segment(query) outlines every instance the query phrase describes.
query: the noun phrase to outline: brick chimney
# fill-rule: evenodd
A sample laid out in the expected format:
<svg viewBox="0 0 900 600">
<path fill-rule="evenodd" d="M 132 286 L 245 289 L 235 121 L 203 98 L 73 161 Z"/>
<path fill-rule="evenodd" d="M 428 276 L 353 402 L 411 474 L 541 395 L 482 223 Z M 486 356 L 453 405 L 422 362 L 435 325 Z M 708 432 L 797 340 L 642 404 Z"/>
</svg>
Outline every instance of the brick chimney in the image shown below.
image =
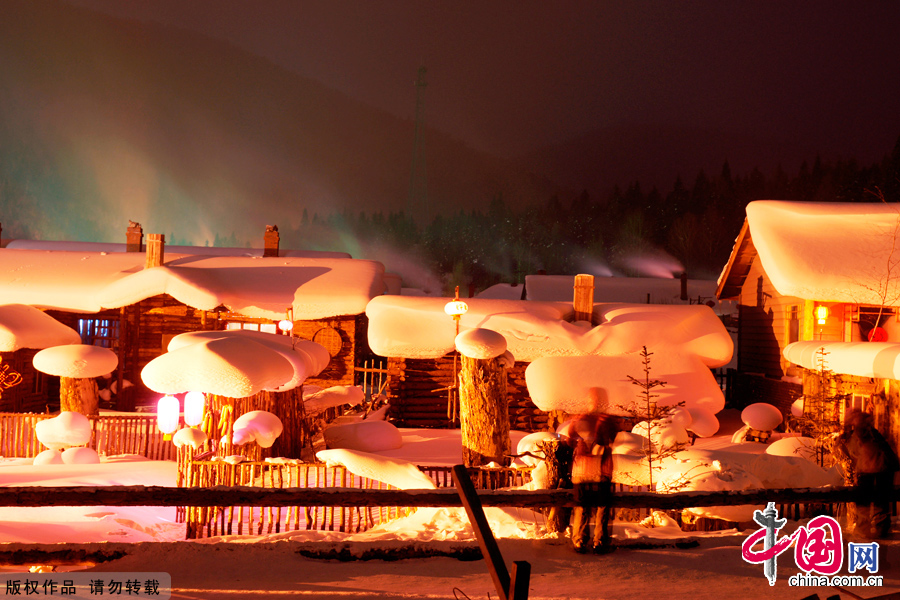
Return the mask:
<svg viewBox="0 0 900 600">
<path fill-rule="evenodd" d="M 267 225 L 264 236 L 264 246 L 263 257 L 279 257 L 279 252 L 280 236 L 278 230 L 277 225 Z"/>
<path fill-rule="evenodd" d="M 129 225 L 126 231 L 126 252 L 142 252 L 143 232 L 140 223 L 129 221 Z"/>
<path fill-rule="evenodd" d="M 164 265 L 164 247 L 165 243 L 164 234 L 148 234 L 146 248 L 146 259 L 145 268 L 150 268 Z"/>
</svg>

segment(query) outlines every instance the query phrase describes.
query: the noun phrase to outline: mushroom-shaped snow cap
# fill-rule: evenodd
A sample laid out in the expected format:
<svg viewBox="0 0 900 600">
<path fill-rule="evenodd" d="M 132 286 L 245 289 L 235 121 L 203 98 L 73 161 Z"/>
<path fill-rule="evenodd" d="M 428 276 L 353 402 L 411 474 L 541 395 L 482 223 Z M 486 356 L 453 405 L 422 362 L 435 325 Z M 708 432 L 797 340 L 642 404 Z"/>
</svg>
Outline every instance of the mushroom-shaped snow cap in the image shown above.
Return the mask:
<svg viewBox="0 0 900 600">
<path fill-rule="evenodd" d="M 170 352 L 198 343 L 219 339 L 234 339 L 251 340 L 279 353 L 294 366 L 294 376 L 288 381 L 273 389 L 277 391 L 292 389 L 303 383 L 307 377 L 319 374 L 328 364 L 331 358 L 326 348 L 317 343 L 307 340 L 292 340 L 289 336 L 285 336 L 249 330 L 228 330 L 220 331 L 187 332 L 173 337 L 168 346 Z"/>
<path fill-rule="evenodd" d="M 506 352 L 507 346 L 506 338 L 498 332 L 489 329 L 479 328 L 474 328 L 463 332 L 456 336 L 455 343 L 456 348 L 462 355 L 474 359 L 491 359 L 502 355 Z"/>
<path fill-rule="evenodd" d="M 0 352 L 10 352 L 25 348 L 41 349 L 60 345 L 79 344 L 81 339 L 78 333 L 73 329 L 59 322 L 42 311 L 29 305 L 17 304 L 0 305 Z"/>
<path fill-rule="evenodd" d="M 48 348 L 40 351 L 33 357 L 33 365 L 39 371 L 51 375 L 70 378 L 92 378 L 108 374 L 115 369 L 118 363 L 118 359 L 115 353 L 108 349 L 97 346 L 80 344 L 73 344 Z"/>
<path fill-rule="evenodd" d="M 741 420 L 748 426 L 756 430 L 763 431 L 772 431 L 781 424 L 783 420 L 783 416 L 780 410 L 771 404 L 765 403 L 755 403 L 746 407 L 741 414 Z"/>
<path fill-rule="evenodd" d="M 155 358 L 143 368 L 141 378 L 150 389 L 159 393 L 173 394 L 191 391 L 199 391 L 232 398 L 241 398 L 251 396 L 263 390 L 272 390 L 291 380 L 294 375 L 294 368 L 280 353 L 249 339 L 226 338 L 214 339 L 188 345 Z"/>
<path fill-rule="evenodd" d="M 255 442 L 262 447 L 266 448 L 271 447 L 283 431 L 283 425 L 280 419 L 272 413 L 267 411 L 251 411 L 240 416 L 233 425 L 233 436 L 232 443 L 236 445 L 243 445 L 250 442 Z"/>
</svg>

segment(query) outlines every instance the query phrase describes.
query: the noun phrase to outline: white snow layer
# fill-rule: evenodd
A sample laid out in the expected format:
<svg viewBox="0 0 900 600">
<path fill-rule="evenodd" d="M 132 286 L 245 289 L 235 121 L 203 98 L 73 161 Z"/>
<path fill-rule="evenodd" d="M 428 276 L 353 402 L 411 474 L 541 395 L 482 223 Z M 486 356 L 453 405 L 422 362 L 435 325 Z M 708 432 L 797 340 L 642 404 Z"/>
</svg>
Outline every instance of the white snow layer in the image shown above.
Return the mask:
<svg viewBox="0 0 900 600">
<path fill-rule="evenodd" d="M 663 348 L 681 346 L 685 354 L 694 355 L 709 368 L 723 366 L 730 360 L 733 349 L 731 337 L 713 311 L 705 305 L 596 304 L 593 308 L 595 327 L 565 321 L 573 312 L 572 304 L 563 302 L 538 302 L 471 298 L 466 300 L 470 310 L 460 318 L 460 332 L 475 328 L 490 329 L 499 333 L 506 339 L 508 349 L 517 361 L 530 362 L 545 356 L 614 355 L 639 352 L 642 346 Z M 454 321 L 442 311 L 449 298 L 379 296 L 369 303 L 366 313 L 370 320 L 368 333 L 370 346 L 379 356 L 419 358 L 438 358 L 454 350 L 456 333 Z"/>
<path fill-rule="evenodd" d="M 292 308 L 294 320 L 308 320 L 363 313 L 369 300 L 384 292 L 383 265 L 377 261 L 334 258 L 256 257 L 236 256 L 193 256 L 166 252 L 164 266 L 144 269 L 145 257 L 143 253 L 74 252 L 7 249 L 0 253 L 0 303 L 19 303 L 44 308 L 93 313 L 108 308 L 127 306 L 157 295 L 168 294 L 184 304 L 200 310 L 212 310 L 223 305 L 231 311 L 247 316 L 277 320 L 284 318 L 286 308 Z"/>
<path fill-rule="evenodd" d="M 143 368 L 141 375 L 143 382 L 152 390 L 159 393 L 174 394 L 191 391 L 198 391 L 233 398 L 241 398 L 251 396 L 263 390 L 274 390 L 294 378 L 294 367 L 281 353 L 253 340 L 229 337 L 209 340 L 188 345 L 166 353 L 154 359 Z"/>
<path fill-rule="evenodd" d="M 81 338 L 77 332 L 57 321 L 40 310 L 23 304 L 6 304 L 0 306 L 0 352 L 11 352 L 25 348 L 40 349 L 56 346 L 81 343 Z"/>
<path fill-rule="evenodd" d="M 528 391 L 536 406 L 544 411 L 560 410 L 573 414 L 602 411 L 623 416 L 640 401 L 638 394 L 642 391 L 628 377 L 643 379 L 643 359 L 638 353 L 613 356 L 546 357 L 535 360 L 526 369 L 525 374 Z M 724 407 L 724 396 L 710 369 L 698 357 L 683 353 L 678 347 L 659 347 L 651 357 L 651 379 L 663 380 L 666 385 L 653 388 L 651 393 L 658 394 L 658 406 L 669 406 L 684 402 L 687 408 L 701 408 L 715 414 Z"/>
<path fill-rule="evenodd" d="M 827 368 L 838 374 L 887 379 L 900 379 L 900 344 L 889 342 L 849 342 L 806 341 L 790 343 L 783 351 L 783 356 L 792 363 L 814 371 L 819 369 L 820 349 L 826 351 L 825 360 Z"/>
<path fill-rule="evenodd" d="M 357 476 L 364 477 L 380 481 L 400 489 L 432 489 L 437 488 L 430 478 L 426 475 L 413 463 L 405 460 L 390 458 L 375 454 L 347 449 L 330 449 L 316 452 L 317 459 L 328 464 L 341 464 Z"/>
<path fill-rule="evenodd" d="M 365 393 L 360 386 L 335 386 L 317 390 L 306 396 L 307 386 L 304 386 L 304 407 L 307 415 L 314 415 L 332 407 L 345 405 L 354 406 L 358 405 L 365 400 Z"/>
<path fill-rule="evenodd" d="M 91 378 L 105 375 L 115 370 L 118 363 L 118 357 L 113 351 L 98 346 L 79 344 L 66 345 L 47 348 L 37 353 L 33 359 L 33 365 L 38 371 L 52 375 L 71 378 Z"/>
<path fill-rule="evenodd" d="M 900 293 L 900 280 L 888 277 L 887 267 L 897 242 L 900 214 L 896 205 L 883 203 L 826 203 L 762 200 L 749 203 L 746 209 L 748 227 L 761 264 L 776 290 L 783 295 L 813 300 L 882 305 L 886 299 L 897 298 Z"/>
<path fill-rule="evenodd" d="M 367 419 L 362 421 L 329 425 L 322 432 L 327 449 L 347 449 L 365 452 L 374 452 L 397 449 L 402 446 L 402 436 L 396 426 L 383 420 L 375 419 Z"/>
</svg>

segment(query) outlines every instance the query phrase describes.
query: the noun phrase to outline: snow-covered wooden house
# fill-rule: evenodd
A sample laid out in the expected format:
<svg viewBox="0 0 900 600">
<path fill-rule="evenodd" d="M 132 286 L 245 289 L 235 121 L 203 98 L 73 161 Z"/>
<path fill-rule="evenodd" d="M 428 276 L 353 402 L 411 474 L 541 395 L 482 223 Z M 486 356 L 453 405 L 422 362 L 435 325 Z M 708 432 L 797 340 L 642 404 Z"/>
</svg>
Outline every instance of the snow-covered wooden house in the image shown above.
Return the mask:
<svg viewBox="0 0 900 600">
<path fill-rule="evenodd" d="M 38 308 L 79 332 L 83 342 L 113 348 L 119 355 L 119 370 L 113 377 L 116 390 L 124 390 L 130 381 L 134 386 L 133 399 L 122 393 L 117 409 L 128 409 L 152 396 L 141 384 L 139 374 L 144 365 L 164 352 L 171 337 L 187 331 L 239 328 L 278 332 L 277 322 L 289 317 L 294 323 L 294 335 L 321 343 L 333 357 L 328 367 L 311 383 L 352 385 L 357 355 L 367 353 L 364 309 L 370 299 L 384 292 L 382 263 L 352 259 L 343 254 L 286 252 L 277 250 L 165 248 L 162 236 L 150 236 L 145 244 L 146 252 L 130 251 L 135 245 L 63 244 L 49 250 L 46 242 L 31 243 L 11 242 L 0 250 L 0 304 L 18 303 Z"/>
<path fill-rule="evenodd" d="M 575 320 L 574 303 L 467 298 L 468 311 L 459 319 L 459 330 L 488 329 L 501 333 L 516 363 L 508 371 L 508 395 L 510 424 L 513 429 L 537 431 L 556 426 L 563 413 L 585 412 L 589 400 L 599 404 L 592 409 L 615 412 L 636 398 L 636 388 L 627 375 L 642 375 L 640 351 L 646 346 L 654 355 L 654 376 L 669 381 L 660 406 L 688 398 L 714 413 L 721 409 L 725 400 L 711 370 L 729 362 L 733 348 L 731 337 L 718 317 L 708 305 L 593 304 L 588 300 L 588 320 Z M 369 345 L 376 354 L 387 357 L 392 376 L 392 416 L 406 426 L 446 426 L 448 422 L 448 389 L 456 380 L 453 363 L 457 323 L 445 313 L 446 298 L 384 296 L 371 300 L 366 311 L 369 318 Z"/>
<path fill-rule="evenodd" d="M 847 362 L 847 356 L 870 356 L 867 382 L 856 381 L 857 405 L 863 408 L 875 391 L 874 379 L 891 378 L 886 370 L 876 368 L 893 362 L 891 353 L 900 349 L 900 206 L 882 203 L 819 203 L 764 200 L 749 203 L 744 224 L 718 283 L 717 297 L 736 300 L 740 309 L 736 393 L 743 392 L 748 402 L 764 399 L 786 410 L 792 400 L 802 394 L 801 381 L 814 365 L 815 347 L 828 342 L 827 368 L 835 373 L 854 376 L 864 372 Z M 896 348 L 888 352 L 876 349 Z"/>
</svg>

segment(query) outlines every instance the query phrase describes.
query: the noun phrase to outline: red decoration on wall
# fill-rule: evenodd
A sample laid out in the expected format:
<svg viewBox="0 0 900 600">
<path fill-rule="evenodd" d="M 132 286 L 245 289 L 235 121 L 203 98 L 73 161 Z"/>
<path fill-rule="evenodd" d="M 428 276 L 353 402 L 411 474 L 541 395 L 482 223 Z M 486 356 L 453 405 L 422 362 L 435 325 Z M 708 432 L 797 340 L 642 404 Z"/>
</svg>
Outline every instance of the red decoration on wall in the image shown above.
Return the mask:
<svg viewBox="0 0 900 600">
<path fill-rule="evenodd" d="M 883 342 L 888 340 L 888 335 L 885 329 L 881 327 L 873 327 L 868 334 L 868 341 L 873 342 Z"/>
</svg>

